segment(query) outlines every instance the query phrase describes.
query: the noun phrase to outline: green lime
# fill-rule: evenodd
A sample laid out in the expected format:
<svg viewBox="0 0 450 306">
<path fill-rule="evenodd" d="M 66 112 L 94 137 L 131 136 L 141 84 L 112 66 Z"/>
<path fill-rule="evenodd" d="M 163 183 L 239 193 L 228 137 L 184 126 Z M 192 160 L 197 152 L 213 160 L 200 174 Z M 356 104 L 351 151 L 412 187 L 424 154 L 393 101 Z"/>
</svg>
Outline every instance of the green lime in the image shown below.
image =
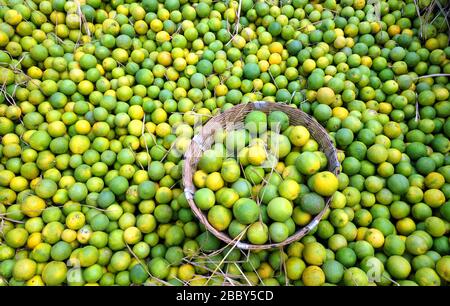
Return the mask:
<svg viewBox="0 0 450 306">
<path fill-rule="evenodd" d="M 427 267 L 423 267 L 416 271 L 414 278 L 414 279 L 419 285 L 420 286 L 439 286 L 441 285 L 441 281 L 439 276 L 436 272 L 436 271 L 432 269 Z"/>
<path fill-rule="evenodd" d="M 367 157 L 372 163 L 379 164 L 387 160 L 388 155 L 388 151 L 387 150 L 383 145 L 379 144 L 375 144 L 370 147 L 367 151 Z"/>
<path fill-rule="evenodd" d="M 305 261 L 309 264 L 314 265 L 322 265 L 324 262 L 326 258 L 326 251 L 325 247 L 321 244 L 317 242 L 306 243 L 303 252 L 303 257 Z"/>
<path fill-rule="evenodd" d="M 236 202 L 233 206 L 233 214 L 238 222 L 245 225 L 250 224 L 254 222 L 258 219 L 260 212 L 260 210 L 256 202 L 253 200 L 245 198 L 243 198 L 236 201 Z"/>
<path fill-rule="evenodd" d="M 289 235 L 289 230 L 286 224 L 279 222 L 273 222 L 269 227 L 269 233 L 271 241 L 275 242 L 276 243 L 281 242 L 287 239 Z"/>
<path fill-rule="evenodd" d="M 425 221 L 425 229 L 431 236 L 435 237 L 439 237 L 443 236 L 446 232 L 447 231 L 445 222 L 441 219 L 437 217 L 431 216 L 432 217 L 428 217 Z"/>
<path fill-rule="evenodd" d="M 194 195 L 194 200 L 196 204 L 200 209 L 205 210 L 210 209 L 215 203 L 215 197 L 214 192 L 209 189 L 205 188 L 204 188 L 197 190 Z"/>
<path fill-rule="evenodd" d="M 139 198 L 142 199 L 147 200 L 151 199 L 155 196 L 156 192 L 157 186 L 154 182 L 150 181 L 144 181 L 138 185 L 138 190 Z"/>
<path fill-rule="evenodd" d="M 437 261 L 436 266 L 436 271 L 442 279 L 443 279 L 448 282 L 450 278 L 450 256 L 446 255 L 448 256 L 444 256 Z"/>
<path fill-rule="evenodd" d="M 272 199 L 267 206 L 267 213 L 270 218 L 276 221 L 280 222 L 284 222 L 292 215 L 293 209 L 292 203 L 284 198 L 280 197 L 279 197 Z"/>
<path fill-rule="evenodd" d="M 243 73 L 245 78 L 252 80 L 253 80 L 259 77 L 261 72 L 260 68 L 259 68 L 258 64 L 254 63 L 246 63 L 243 68 Z"/>
<path fill-rule="evenodd" d="M 414 257 L 412 261 L 412 266 L 415 271 L 416 271 L 424 267 L 434 268 L 435 267 L 435 263 L 433 260 L 433 259 L 426 255 L 420 255 L 415 257 Z"/>
<path fill-rule="evenodd" d="M 66 265 L 64 262 L 56 261 L 52 261 L 45 265 L 45 266 L 42 272 L 42 279 L 46 285 L 51 286 L 56 286 L 60 285 L 66 281 L 67 270 L 68 270 Z"/>
<path fill-rule="evenodd" d="M 319 195 L 315 193 L 308 193 L 304 195 L 303 195 L 300 200 L 300 206 L 302 210 L 313 215 L 315 215 L 319 213 L 323 210 L 325 206 L 325 202 L 323 198 Z"/>
<path fill-rule="evenodd" d="M 429 248 L 428 246 L 425 238 L 419 235 L 414 235 L 414 234 L 407 237 L 405 242 L 407 251 L 410 253 L 414 255 L 418 255 L 425 254 L 425 253 Z"/>
<path fill-rule="evenodd" d="M 109 186 L 112 192 L 116 195 L 120 195 L 124 194 L 127 190 L 129 186 L 128 180 L 124 177 L 122 176 L 117 176 L 111 180 L 109 184 Z"/>
<path fill-rule="evenodd" d="M 392 255 L 394 256 L 389 257 L 387 261 L 386 266 L 387 270 L 391 276 L 398 280 L 402 280 L 407 278 L 411 271 L 411 266 L 407 259 L 403 257 L 396 255 Z"/>
<path fill-rule="evenodd" d="M 306 266 L 303 260 L 297 257 L 289 257 L 286 262 L 286 276 L 291 280 L 298 280 L 300 279 L 302 274 L 306 267 Z"/>
<path fill-rule="evenodd" d="M 282 132 L 284 131 L 288 128 L 289 124 L 289 118 L 284 112 L 278 111 L 273 111 L 269 114 L 268 118 L 268 122 L 269 126 L 272 131 L 278 131 Z"/>
<path fill-rule="evenodd" d="M 155 277 L 156 277 L 160 279 L 164 279 L 169 275 L 169 271 L 170 265 L 165 259 L 161 258 L 153 258 L 148 264 L 149 272 Z"/>
<path fill-rule="evenodd" d="M 215 228 L 220 231 L 227 229 L 230 224 L 232 220 L 232 214 L 231 210 L 223 206 L 219 205 L 214 205 L 208 212 L 208 220 L 211 225 Z"/>
<path fill-rule="evenodd" d="M 308 175 L 312 175 L 318 171 L 319 171 L 321 165 L 320 164 L 320 160 L 318 155 L 313 153 L 314 152 L 302 152 L 296 160 L 295 163 L 296 168 L 300 171 L 301 174 Z"/>
<path fill-rule="evenodd" d="M 198 163 L 198 168 L 208 173 L 214 172 L 220 170 L 220 169 L 222 165 L 223 159 L 220 152 L 215 150 L 206 150 L 200 158 L 199 162 Z"/>
<path fill-rule="evenodd" d="M 50 255 L 53 260 L 58 261 L 63 261 L 69 258 L 72 252 L 72 248 L 70 244 L 64 241 L 60 241 L 58 242 L 52 246 Z"/>
<path fill-rule="evenodd" d="M 253 244 L 257 244 L 260 245 L 266 243 L 269 238 L 269 232 L 267 227 L 268 226 L 261 222 L 256 222 L 251 225 L 250 226 L 247 231 L 247 237 L 249 241 Z"/>
<path fill-rule="evenodd" d="M 20 259 L 16 261 L 14 267 L 12 271 L 13 278 L 19 281 L 25 281 L 30 279 L 35 275 L 37 267 L 36 263 L 32 260 L 25 258 L 24 259 Z"/>
<path fill-rule="evenodd" d="M 342 279 L 344 275 L 344 267 L 339 261 L 333 260 L 329 260 L 325 261 L 322 267 L 323 270 L 325 274 L 326 281 L 331 283 L 334 284 L 338 284 Z"/>
<path fill-rule="evenodd" d="M 390 235 L 385 238 L 385 240 L 383 250 L 385 254 L 389 256 L 396 255 L 403 255 L 403 254 L 405 250 L 405 244 L 404 240 L 397 235 Z"/>
<path fill-rule="evenodd" d="M 409 186 L 409 182 L 407 178 L 404 176 L 400 174 L 395 174 L 391 176 L 390 176 L 387 181 L 387 185 L 388 187 L 394 194 L 401 195 L 405 194 L 408 190 Z"/>
<path fill-rule="evenodd" d="M 368 284 L 368 277 L 366 273 L 362 270 L 356 267 L 352 267 L 346 270 L 345 271 L 343 277 L 343 281 L 346 286 L 367 286 Z"/>
<path fill-rule="evenodd" d="M 369 256 L 373 256 L 374 254 L 374 249 L 370 243 L 366 241 L 362 240 L 361 241 L 357 241 L 354 245 L 353 249 L 355 252 L 358 258 L 359 259 L 363 259 Z"/>
</svg>

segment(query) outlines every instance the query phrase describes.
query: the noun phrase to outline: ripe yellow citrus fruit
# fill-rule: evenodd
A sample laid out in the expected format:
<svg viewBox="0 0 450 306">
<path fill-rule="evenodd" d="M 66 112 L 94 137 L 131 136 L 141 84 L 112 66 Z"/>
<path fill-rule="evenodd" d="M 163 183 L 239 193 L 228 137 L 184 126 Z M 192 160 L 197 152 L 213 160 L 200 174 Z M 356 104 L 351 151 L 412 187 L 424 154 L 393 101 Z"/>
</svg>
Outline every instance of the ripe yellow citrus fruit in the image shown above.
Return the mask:
<svg viewBox="0 0 450 306">
<path fill-rule="evenodd" d="M 289 138 L 289 139 L 293 145 L 301 147 L 302 146 L 306 144 L 310 138 L 310 134 L 308 130 L 303 126 L 294 126 L 294 127 L 290 129 Z"/>
<path fill-rule="evenodd" d="M 44 200 L 36 196 L 32 195 L 30 195 L 22 202 L 21 207 L 22 213 L 29 217 L 36 217 L 40 216 L 42 212 L 45 208 L 46 204 Z"/>
<path fill-rule="evenodd" d="M 323 271 L 320 267 L 316 266 L 312 265 L 314 266 L 309 266 L 303 271 L 302 276 L 302 280 L 305 286 L 320 286 L 324 284 L 325 282 L 325 275 Z"/>
<path fill-rule="evenodd" d="M 208 212 L 208 220 L 211 225 L 216 229 L 220 231 L 227 229 L 230 224 L 232 220 L 232 214 L 231 210 L 223 206 L 219 205 L 214 205 Z"/>
<path fill-rule="evenodd" d="M 383 246 L 384 242 L 384 238 L 383 234 L 380 230 L 373 228 L 371 228 L 366 231 L 364 240 L 365 239 L 368 242 L 375 248 L 379 248 Z"/>
<path fill-rule="evenodd" d="M 201 188 L 205 187 L 206 183 L 206 180 L 208 175 L 205 171 L 201 170 L 197 170 L 194 174 L 193 176 L 193 180 L 194 184 L 197 188 Z"/>
<path fill-rule="evenodd" d="M 32 260 L 25 258 L 23 259 L 19 259 L 15 264 L 12 272 L 13 276 L 16 280 L 22 281 L 26 281 L 30 279 L 35 275 L 37 267 L 36 263 Z"/>
<path fill-rule="evenodd" d="M 281 196 L 289 200 L 295 200 L 298 196 L 300 192 L 300 185 L 295 181 L 291 179 L 285 179 L 278 187 L 278 191 Z"/>
<path fill-rule="evenodd" d="M 260 145 L 256 145 L 249 147 L 248 151 L 247 156 L 249 163 L 253 165 L 258 166 L 263 164 L 267 157 L 267 154 L 265 148 Z"/>
<path fill-rule="evenodd" d="M 320 195 L 325 196 L 330 196 L 334 194 L 334 192 L 336 192 L 338 188 L 338 180 L 336 176 L 332 173 L 328 171 L 324 171 L 318 173 L 314 175 L 312 179 L 312 183 L 314 191 Z"/>
<path fill-rule="evenodd" d="M 334 92 L 331 88 L 327 87 L 322 87 L 317 91 L 317 95 L 316 98 L 318 102 L 324 104 L 329 105 L 333 104 L 336 100 L 336 97 Z"/>
<path fill-rule="evenodd" d="M 206 177 L 206 181 L 205 183 L 206 187 L 214 191 L 216 191 L 220 189 L 224 186 L 224 181 L 220 173 L 218 172 L 212 172 Z"/>
</svg>

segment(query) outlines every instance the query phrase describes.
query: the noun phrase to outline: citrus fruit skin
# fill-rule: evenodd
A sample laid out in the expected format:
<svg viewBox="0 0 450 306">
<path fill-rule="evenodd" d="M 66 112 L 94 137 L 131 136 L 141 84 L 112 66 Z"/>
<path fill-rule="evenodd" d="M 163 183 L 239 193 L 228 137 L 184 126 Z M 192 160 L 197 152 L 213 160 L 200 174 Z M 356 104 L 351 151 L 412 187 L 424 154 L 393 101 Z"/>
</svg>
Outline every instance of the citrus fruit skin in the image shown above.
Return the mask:
<svg viewBox="0 0 450 306">
<path fill-rule="evenodd" d="M 380 248 L 384 245 L 385 239 L 383 234 L 380 230 L 372 228 L 373 229 L 369 229 L 366 233 L 364 239 L 368 242 L 375 248 Z"/>
<path fill-rule="evenodd" d="M 294 146 L 298 146 L 299 147 L 303 146 L 307 143 L 310 138 L 310 134 L 307 128 L 303 126 L 295 126 L 290 130 L 289 135 L 289 139 Z"/>
<path fill-rule="evenodd" d="M 302 152 L 297 158 L 295 162 L 295 166 L 300 172 L 301 173 L 305 175 L 312 175 L 316 173 L 320 168 L 320 160 L 318 156 L 312 152 Z"/>
<path fill-rule="evenodd" d="M 245 225 L 250 224 L 254 222 L 258 219 L 260 211 L 258 206 L 256 202 L 254 200 L 248 199 L 242 198 L 244 199 L 239 199 L 233 206 L 233 214 L 238 222 Z"/>
<path fill-rule="evenodd" d="M 271 240 L 277 243 L 281 242 L 287 239 L 289 235 L 289 230 L 287 226 L 283 223 L 279 222 L 273 222 L 269 227 L 269 235 L 271 239 Z"/>
<path fill-rule="evenodd" d="M 450 277 L 450 256 L 447 255 L 442 257 L 437 261 L 436 266 L 436 270 L 440 277 L 446 281 L 449 281 Z"/>
<path fill-rule="evenodd" d="M 148 264 L 148 266 L 150 273 L 156 277 L 163 279 L 169 274 L 169 264 L 165 259 L 161 258 L 153 258 Z"/>
<path fill-rule="evenodd" d="M 239 198 L 239 196 L 236 191 L 230 188 L 225 187 L 217 191 L 216 195 L 217 203 L 218 203 L 224 206 L 224 207 L 231 208 L 234 204 Z"/>
<path fill-rule="evenodd" d="M 350 286 L 367 286 L 368 284 L 368 278 L 366 273 L 360 269 L 356 267 L 351 267 L 344 272 L 343 280 L 345 285 Z"/>
<path fill-rule="evenodd" d="M 242 150 L 247 144 L 248 146 L 249 139 L 249 135 L 247 130 L 234 130 L 227 132 L 227 133 L 225 137 L 225 145 L 227 149 L 228 150 L 232 152 L 238 152 Z M 213 161 L 216 157 L 217 156 L 212 156 Z M 206 159 L 205 162 L 206 164 Z"/>
<path fill-rule="evenodd" d="M 67 268 L 64 262 L 54 261 L 52 261 L 45 265 L 45 266 L 42 272 L 42 279 L 44 283 L 48 286 L 57 286 L 62 284 L 66 279 L 67 272 Z"/>
<path fill-rule="evenodd" d="M 241 198 L 245 197 L 249 197 L 251 194 L 251 187 L 252 189 L 250 182 L 242 178 L 239 178 L 237 181 L 232 184 L 231 188 L 236 191 Z"/>
<path fill-rule="evenodd" d="M 154 198 L 154 195 L 155 197 L 157 187 L 155 183 L 151 181 L 145 181 L 141 183 L 140 183 L 138 187 L 138 190 L 139 196 L 141 199 L 148 200 Z"/>
<path fill-rule="evenodd" d="M 12 275 L 16 280 L 21 281 L 26 281 L 30 279 L 35 275 L 37 267 L 36 263 L 30 259 L 24 258 L 25 259 L 20 259 L 16 262 L 12 271 Z"/>
<path fill-rule="evenodd" d="M 221 155 L 220 152 L 213 150 L 208 150 L 203 153 L 203 154 L 198 163 L 198 167 L 202 170 L 208 173 L 214 172 L 220 170 L 223 160 Z"/>
<path fill-rule="evenodd" d="M 420 286 L 439 286 L 441 285 L 441 281 L 437 273 L 432 269 L 427 267 L 423 267 L 416 271 L 414 279 L 419 285 Z"/>
<path fill-rule="evenodd" d="M 240 170 L 238 163 L 233 159 L 227 159 L 223 162 L 221 170 L 221 175 L 224 181 L 230 183 L 232 183 L 239 179 L 241 173 Z"/>
<path fill-rule="evenodd" d="M 293 210 L 292 203 L 286 199 L 281 197 L 277 197 L 277 198 L 272 199 L 267 206 L 267 213 L 270 218 L 276 221 L 281 222 L 285 222 L 292 214 Z"/>
<path fill-rule="evenodd" d="M 375 144 L 370 147 L 367 151 L 367 156 L 368 158 L 372 163 L 379 164 L 387 160 L 388 154 L 388 152 L 386 148 L 380 144 Z"/>
<path fill-rule="evenodd" d="M 326 261 L 325 261 L 322 267 L 323 270 L 325 274 L 326 280 L 326 281 L 331 283 L 334 284 L 338 284 L 342 279 L 344 275 L 344 266 L 339 262 L 335 260 L 328 260 Z"/>
<path fill-rule="evenodd" d="M 110 187 L 112 192 L 117 195 L 120 195 L 125 193 L 129 186 L 129 183 L 125 177 L 121 176 L 118 176 L 111 180 Z"/>
<path fill-rule="evenodd" d="M 289 257 L 287 261 L 286 260 L 287 277 L 291 280 L 297 280 L 301 279 L 302 274 L 306 267 L 306 266 L 303 260 L 297 257 Z"/>
<path fill-rule="evenodd" d="M 247 231 L 247 236 L 249 241 L 253 244 L 260 245 L 265 243 L 268 241 L 269 235 L 267 225 L 261 222 L 256 222 L 252 224 L 251 224 Z"/>
<path fill-rule="evenodd" d="M 309 266 L 303 271 L 302 276 L 302 280 L 305 286 L 320 286 L 324 284 L 325 282 L 325 275 L 323 271 L 320 267 L 316 266 Z"/>
<path fill-rule="evenodd" d="M 414 160 L 418 160 L 421 157 L 425 157 L 427 154 L 426 146 L 422 143 L 416 142 L 412 142 L 414 143 L 410 143 L 406 148 L 406 152 L 410 158 Z"/>
<path fill-rule="evenodd" d="M 441 190 L 435 189 L 429 189 L 424 192 L 424 202 L 429 206 L 433 208 L 437 208 L 444 204 L 445 200 L 445 196 Z"/>
<path fill-rule="evenodd" d="M 36 196 L 30 195 L 22 202 L 21 207 L 22 212 L 29 217 L 36 217 L 40 216 L 43 210 L 45 209 L 46 205 L 45 201 L 43 199 Z"/>
<path fill-rule="evenodd" d="M 284 113 L 280 111 L 274 111 L 269 114 L 268 119 L 268 124 L 271 130 L 274 131 L 278 131 L 282 132 L 286 130 L 288 128 L 289 124 L 289 117 Z"/>
<path fill-rule="evenodd" d="M 324 171 L 316 174 L 312 177 L 312 184 L 313 190 L 317 193 L 322 196 L 331 196 L 337 191 L 339 182 L 338 181 L 337 177 L 332 173 L 328 171 Z"/>
<path fill-rule="evenodd" d="M 396 279 L 401 280 L 406 279 L 411 271 L 411 266 L 409 262 L 404 258 L 400 256 L 396 255 L 392 255 L 394 256 L 389 257 L 386 264 L 387 271 Z"/>
<path fill-rule="evenodd" d="M 405 251 L 405 243 L 404 241 L 400 236 L 396 235 L 390 235 L 385 238 L 385 242 L 383 248 L 385 254 L 389 256 L 396 255 L 402 256 Z"/>
<path fill-rule="evenodd" d="M 323 103 L 324 104 L 329 105 L 333 104 L 336 100 L 335 94 L 333 90 L 330 88 L 326 87 L 322 87 L 317 91 L 317 95 L 316 98 L 319 103 Z"/>
<path fill-rule="evenodd" d="M 197 190 L 194 195 L 194 200 L 196 204 L 199 208 L 203 210 L 207 210 L 211 208 L 215 203 L 215 197 L 214 192 L 207 188 L 203 188 L 198 190 Z"/>
<path fill-rule="evenodd" d="M 437 217 L 431 216 L 433 217 L 428 217 L 425 221 L 425 229 L 431 236 L 436 237 L 440 237 L 442 236 L 447 232 L 445 222 L 441 219 Z"/>
<path fill-rule="evenodd" d="M 248 79 L 253 80 L 260 76 L 260 69 L 258 65 L 254 63 L 247 63 L 249 64 L 245 64 L 243 71 L 244 77 Z"/>
<path fill-rule="evenodd" d="M 214 205 L 208 212 L 208 220 L 213 227 L 220 231 L 227 229 L 232 219 L 232 214 L 230 210 L 224 207 L 219 205 Z"/>
<path fill-rule="evenodd" d="M 50 198 L 56 193 L 57 189 L 57 184 L 53 181 L 49 179 L 43 179 L 36 185 L 35 190 L 37 196 L 43 199 L 47 199 Z"/>
<path fill-rule="evenodd" d="M 34 149 L 38 151 L 42 151 L 46 149 L 47 149 L 50 144 L 51 138 L 46 131 L 37 131 L 35 132 L 34 132 L 30 139 L 30 146 Z"/>
<path fill-rule="evenodd" d="M 315 242 L 311 242 L 306 244 L 303 251 L 303 255 L 304 259 L 308 264 L 312 265 L 321 266 L 324 262 L 326 258 L 326 251 L 324 247 L 319 243 Z"/>
<path fill-rule="evenodd" d="M 14 248 L 18 248 L 24 246 L 29 236 L 28 232 L 25 229 L 21 228 L 14 228 L 7 232 L 5 236 L 5 241 L 8 246 Z"/>
<path fill-rule="evenodd" d="M 300 200 L 300 206 L 302 210 L 312 215 L 315 215 L 319 213 L 323 210 L 325 206 L 325 202 L 323 198 L 317 194 L 315 193 L 308 193 L 304 195 L 303 195 Z"/>
<path fill-rule="evenodd" d="M 338 130 L 335 135 L 335 139 L 337 144 L 342 147 L 346 147 L 350 145 L 353 141 L 354 140 L 354 136 L 353 131 L 347 128 L 342 128 Z M 320 106 L 324 108 L 330 108 L 322 104 Z M 329 115 L 328 115 L 326 119 L 328 119 Z M 317 107 L 316 110 L 318 109 Z"/>
<path fill-rule="evenodd" d="M 258 111 L 251 111 L 245 118 L 244 122 L 245 126 L 246 129 L 253 135 L 259 135 L 263 133 L 267 130 L 267 116 L 264 112 Z M 245 68 L 244 66 L 244 70 L 245 72 Z"/>
<path fill-rule="evenodd" d="M 388 188 L 395 194 L 402 195 L 406 193 L 408 191 L 409 187 L 409 183 L 408 179 L 404 176 L 399 174 L 394 174 L 388 178 L 387 183 Z"/>
<path fill-rule="evenodd" d="M 260 189 L 258 196 L 262 203 L 267 205 L 271 200 L 279 196 L 278 191 L 278 187 L 272 184 L 269 184 Z"/>
<path fill-rule="evenodd" d="M 415 235 L 413 234 L 407 237 L 405 242 L 406 244 L 406 248 L 408 252 L 414 255 L 420 255 L 425 254 L 425 253 L 429 248 L 427 244 L 426 239 L 420 235 Z"/>
<path fill-rule="evenodd" d="M 301 188 L 299 184 L 295 181 L 291 179 L 287 179 L 282 182 L 278 187 L 278 192 L 280 196 L 284 198 L 292 201 L 296 199 L 299 195 L 301 191 Z"/>
<path fill-rule="evenodd" d="M 248 151 L 247 155 L 248 161 L 251 165 L 258 166 L 262 165 L 266 159 L 267 157 L 266 149 L 260 145 L 254 145 L 249 148 Z"/>
</svg>

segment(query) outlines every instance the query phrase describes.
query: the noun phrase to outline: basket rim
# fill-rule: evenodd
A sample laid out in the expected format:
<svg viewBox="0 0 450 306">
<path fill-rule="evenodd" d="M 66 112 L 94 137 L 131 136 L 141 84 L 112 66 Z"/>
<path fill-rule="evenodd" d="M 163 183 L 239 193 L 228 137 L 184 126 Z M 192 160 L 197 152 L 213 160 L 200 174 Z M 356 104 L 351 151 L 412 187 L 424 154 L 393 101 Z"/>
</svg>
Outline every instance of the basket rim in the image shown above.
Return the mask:
<svg viewBox="0 0 450 306">
<path fill-rule="evenodd" d="M 196 162 L 193 158 L 194 149 L 204 151 L 211 147 L 204 146 L 205 138 L 212 135 L 214 130 L 213 127 L 217 120 L 226 119 L 236 111 L 243 112 L 248 112 L 254 110 L 259 110 L 268 112 L 278 110 L 285 112 L 291 120 L 293 113 L 310 121 L 306 128 L 310 131 L 318 132 L 325 138 L 322 139 L 331 153 L 334 163 L 328 158 L 328 170 L 335 175 L 340 174 L 340 163 L 337 156 L 337 150 L 325 128 L 313 117 L 299 109 L 284 103 L 264 101 L 256 101 L 236 105 L 209 119 L 207 123 L 201 127 L 200 131 L 193 137 L 189 146 L 184 155 L 182 178 L 184 193 L 190 207 L 194 214 L 210 233 L 222 241 L 230 245 L 246 250 L 257 250 L 278 248 L 299 240 L 316 227 L 329 207 L 332 197 L 324 197 L 326 201 L 325 205 L 321 212 L 315 216 L 307 225 L 296 229 L 296 232 L 283 241 L 277 243 L 255 244 L 239 241 L 239 239 L 231 238 L 227 233 L 218 230 L 210 224 L 204 211 L 200 210 L 194 201 L 194 195 L 196 188 L 193 182 L 193 174 L 197 169 L 198 157 Z M 324 151 L 322 144 L 318 150 Z"/>
</svg>

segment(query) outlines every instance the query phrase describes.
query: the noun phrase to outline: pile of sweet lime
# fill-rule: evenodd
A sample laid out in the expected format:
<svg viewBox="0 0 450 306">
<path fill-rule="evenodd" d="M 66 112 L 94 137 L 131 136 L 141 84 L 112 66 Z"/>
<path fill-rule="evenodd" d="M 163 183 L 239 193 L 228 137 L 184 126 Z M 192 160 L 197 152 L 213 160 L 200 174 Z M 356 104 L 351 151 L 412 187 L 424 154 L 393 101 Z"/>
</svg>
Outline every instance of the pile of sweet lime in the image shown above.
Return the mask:
<svg viewBox="0 0 450 306">
<path fill-rule="evenodd" d="M 446 285 L 450 280 L 450 118 L 450 62 L 448 0 L 314 0 L 253 1 L 171 0 L 113 1 L 89 0 L 3 0 L 0 11 L 0 285 L 94 285 L 169 284 L 209 285 L 216 284 L 303 285 Z M 250 252 L 227 246 L 205 230 L 191 211 L 181 185 L 183 158 L 193 136 L 210 117 L 234 105 L 259 100 L 285 102 L 310 114 L 326 128 L 338 148 L 342 167 L 331 203 L 317 227 L 306 237 L 281 249 Z M 264 168 L 253 171 L 263 153 L 256 140 L 244 146 L 259 153 L 248 162 L 238 179 L 221 187 L 218 163 L 205 164 L 207 189 L 214 190 L 217 203 L 234 212 L 233 217 L 244 226 L 239 206 L 249 207 L 263 195 L 290 198 L 300 185 L 299 194 L 308 190 L 321 195 L 321 189 L 301 174 L 311 166 L 297 157 L 320 159 L 319 171 L 325 171 L 323 157 L 311 139 L 297 150 L 293 127 L 288 135 L 281 133 L 283 155 L 269 178 Z M 293 202 L 291 218 L 298 228 L 314 215 L 309 205 Z M 268 232 L 268 239 L 281 240 L 293 227 L 291 221 Z M 282 224 L 278 203 L 269 218 Z M 236 169 L 235 160 L 224 160 L 219 166 Z M 252 178 L 257 187 L 249 188 L 243 174 Z M 260 175 L 271 184 L 260 188 Z M 199 188 L 205 178 L 197 174 Z"/>
</svg>

